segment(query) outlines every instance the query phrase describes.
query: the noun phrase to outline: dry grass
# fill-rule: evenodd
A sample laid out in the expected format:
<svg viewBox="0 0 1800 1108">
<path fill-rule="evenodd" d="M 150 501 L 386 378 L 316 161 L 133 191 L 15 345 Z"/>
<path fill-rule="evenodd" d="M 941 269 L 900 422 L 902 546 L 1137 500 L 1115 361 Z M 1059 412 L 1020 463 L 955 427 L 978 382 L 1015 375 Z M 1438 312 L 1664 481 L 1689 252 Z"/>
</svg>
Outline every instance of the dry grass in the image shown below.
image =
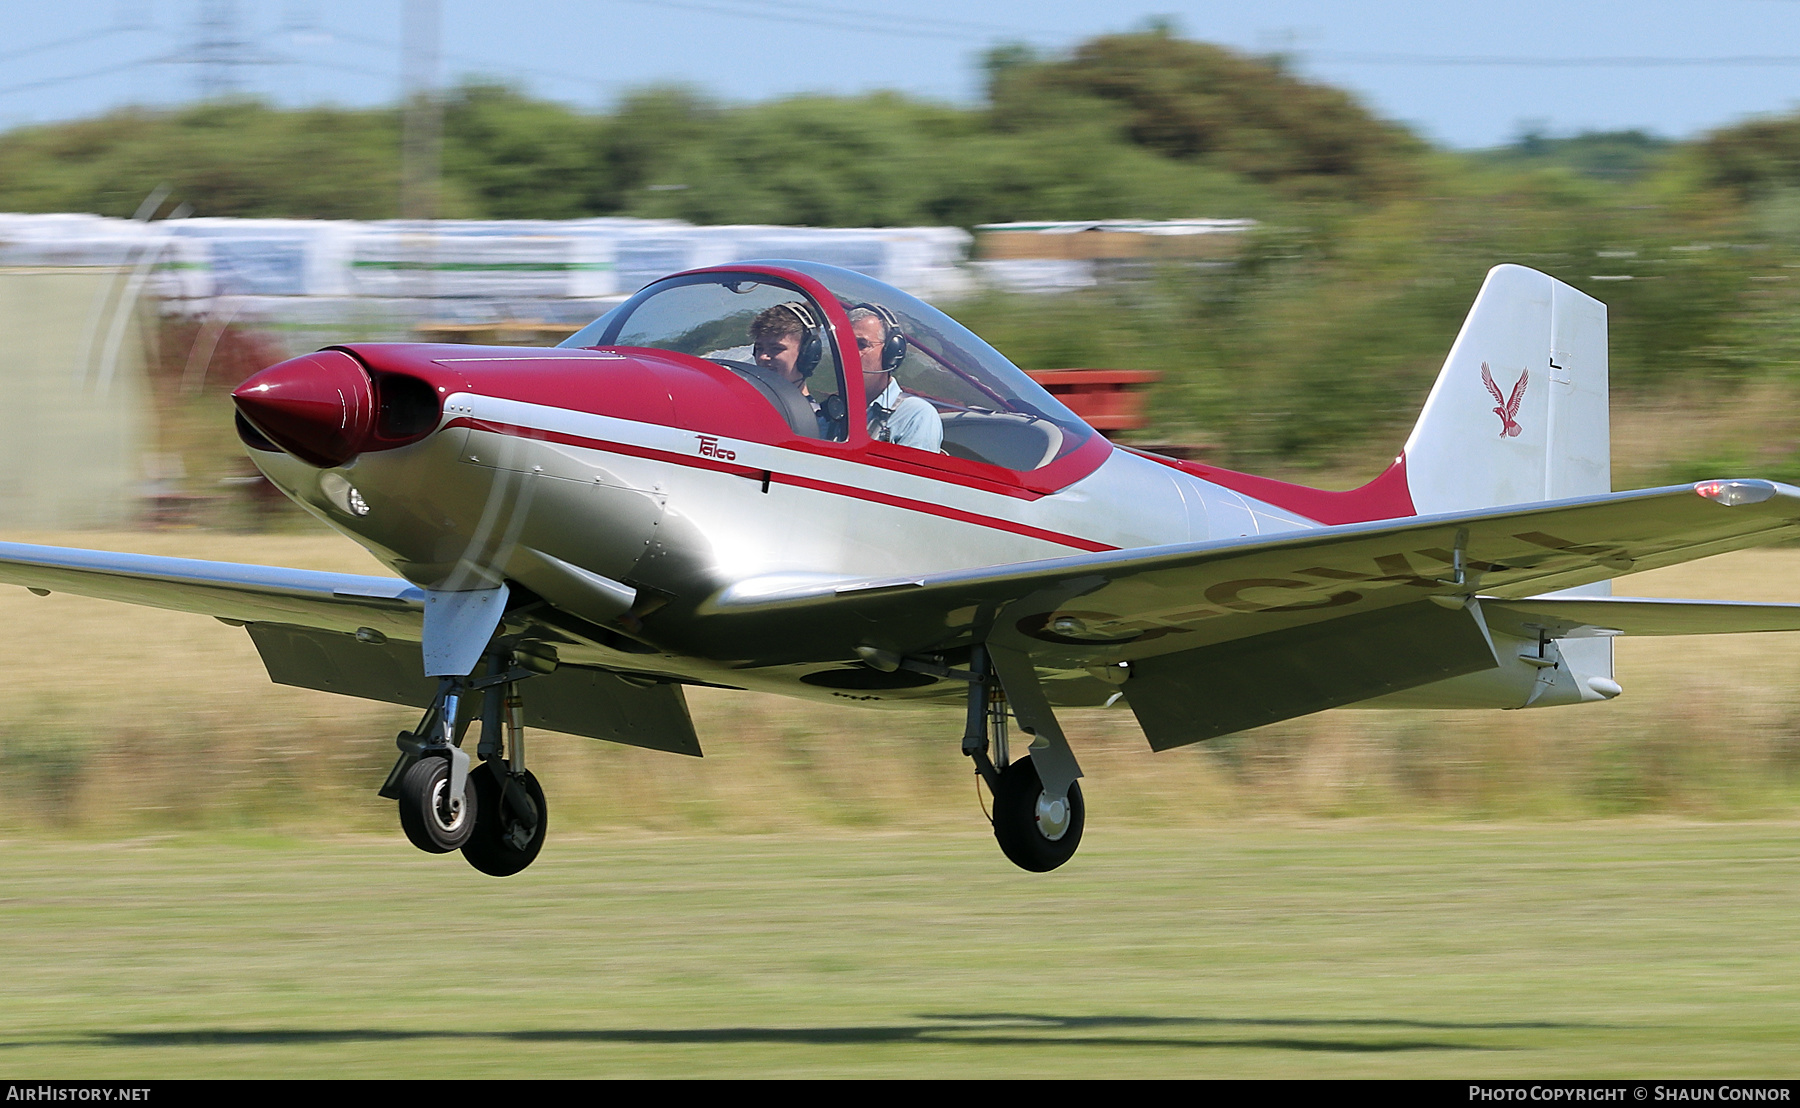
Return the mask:
<svg viewBox="0 0 1800 1108">
<path fill-rule="evenodd" d="M 1650 487 L 1705 477 L 1773 477 L 1793 482 L 1796 453 L 1800 451 L 1800 411 L 1793 403 L 1793 387 L 1785 382 L 1769 381 L 1709 392 L 1704 386 L 1687 394 L 1670 394 L 1655 402 L 1615 406 L 1612 421 L 1614 487 L 1620 489 Z"/>
<path fill-rule="evenodd" d="M 1086 791 L 1095 820 L 1181 825 L 1268 812 L 1332 816 L 1398 812 L 1425 817 L 1578 817 L 1652 811 L 1693 816 L 1791 815 L 1800 804 L 1800 700 L 1791 687 L 1800 663 L 1800 637 L 1771 635 L 1622 641 L 1617 652 L 1625 696 L 1610 704 L 1514 713 L 1332 712 L 1189 749 L 1152 756 L 1127 713 L 1074 713 L 1068 723 L 1087 773 Z M 384 830 L 392 813 L 372 795 L 393 756 L 390 736 L 413 722 L 412 711 L 269 684 L 246 635 L 211 620 L 59 595 L 42 598 L 11 588 L 0 592 L 0 662 L 8 676 L 0 706 L 0 828 L 52 827 L 95 834 L 168 827 L 316 828 L 322 816 L 341 829 Z M 701 689 L 689 698 L 708 758 L 696 760 L 545 734 L 532 747 L 561 827 L 755 831 L 966 824 L 975 799 L 955 712 L 879 713 Z M 248 536 L 180 532 L 8 536 L 16 539 L 358 572 L 380 571 L 361 549 L 334 535 Z M 1621 593 L 1800 601 L 1800 550 L 1751 551 L 1621 581 Z"/>
</svg>

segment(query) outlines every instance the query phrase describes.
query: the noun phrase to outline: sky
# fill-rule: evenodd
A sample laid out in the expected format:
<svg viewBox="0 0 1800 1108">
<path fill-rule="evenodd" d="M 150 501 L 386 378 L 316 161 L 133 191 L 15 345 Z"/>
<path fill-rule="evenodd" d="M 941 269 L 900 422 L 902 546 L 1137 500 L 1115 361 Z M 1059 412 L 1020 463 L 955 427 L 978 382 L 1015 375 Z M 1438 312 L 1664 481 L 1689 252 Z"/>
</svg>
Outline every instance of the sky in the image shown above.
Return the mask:
<svg viewBox="0 0 1800 1108">
<path fill-rule="evenodd" d="M 412 0 L 413 9 L 438 9 L 440 80 L 497 79 L 584 109 L 605 109 L 630 89 L 659 84 L 688 84 L 724 101 L 749 101 L 805 93 L 853 94 L 886 89 L 964 105 L 980 100 L 982 53 L 1000 42 L 1022 42 L 1052 54 L 1099 34 L 1140 29 L 1155 19 L 1168 19 L 1182 36 L 1258 53 L 1283 53 L 1300 75 L 1348 89 L 1372 110 L 1444 145 L 1469 149 L 1503 144 L 1529 129 L 1551 134 L 1636 128 L 1670 138 L 1687 137 L 1746 118 L 1800 109 L 1800 0 L 1511 0 L 1504 4 L 1409 0 L 1259 0 L 1255 3 L 1190 0 L 902 0 L 509 0 Z M 7 35 L 0 42 L 0 128 L 88 116 L 127 104 L 174 105 L 196 98 L 208 79 L 282 105 L 393 103 L 403 86 L 404 0 L 0 0 Z M 208 55 L 241 61 L 226 68 L 199 62 Z"/>
</svg>

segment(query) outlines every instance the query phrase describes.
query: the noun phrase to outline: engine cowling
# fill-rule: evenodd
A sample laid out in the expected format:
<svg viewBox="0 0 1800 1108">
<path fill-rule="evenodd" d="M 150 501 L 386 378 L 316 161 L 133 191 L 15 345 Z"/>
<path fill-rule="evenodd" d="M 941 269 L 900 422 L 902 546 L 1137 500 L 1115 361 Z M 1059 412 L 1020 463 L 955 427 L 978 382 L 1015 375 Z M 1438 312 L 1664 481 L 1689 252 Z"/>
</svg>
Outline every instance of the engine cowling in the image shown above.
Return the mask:
<svg viewBox="0 0 1800 1108">
<path fill-rule="evenodd" d="M 342 465 L 367 450 L 388 449 L 418 441 L 437 427 L 440 414 L 439 390 L 411 375 L 371 371 L 349 352 L 331 349 L 290 359 L 255 374 L 232 392 L 240 417 L 267 443 L 257 441 L 239 427 L 248 445 L 261 448 L 274 446 L 316 467 L 327 468 Z"/>
</svg>

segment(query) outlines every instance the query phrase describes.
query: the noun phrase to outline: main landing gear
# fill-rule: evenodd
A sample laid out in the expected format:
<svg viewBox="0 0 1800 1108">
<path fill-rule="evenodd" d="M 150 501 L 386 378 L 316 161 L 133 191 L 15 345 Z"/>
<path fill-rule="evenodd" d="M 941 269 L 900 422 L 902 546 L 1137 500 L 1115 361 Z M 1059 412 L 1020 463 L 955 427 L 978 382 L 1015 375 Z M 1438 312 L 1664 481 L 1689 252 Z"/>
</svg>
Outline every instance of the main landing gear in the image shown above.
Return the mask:
<svg viewBox="0 0 1800 1108">
<path fill-rule="evenodd" d="M 1033 714 L 1037 732 L 1031 747 L 1062 780 L 1046 784 L 1032 755 L 1010 760 L 1008 740 L 1008 703 L 1005 689 L 990 665 L 990 651 L 978 645 L 972 658 L 967 723 L 962 747 L 993 795 L 992 823 L 995 837 L 1004 855 L 1021 869 L 1047 873 L 1071 859 L 1079 845 L 1085 822 L 1085 808 L 1079 784 L 1072 778 L 1080 773 L 1044 702 Z M 1041 701 L 1033 673 L 1031 691 Z"/>
<path fill-rule="evenodd" d="M 547 808 L 543 790 L 526 766 L 522 702 L 516 685 L 539 670 L 520 667 L 509 653 L 494 653 L 482 678 L 445 678 L 415 731 L 401 733 L 396 742 L 402 752 L 378 795 L 397 801 L 400 824 L 409 841 L 423 851 L 441 854 L 459 850 L 472 867 L 491 876 L 512 876 L 530 865 L 541 849 L 547 828 Z M 471 721 L 462 715 L 467 696 L 481 694 L 479 764 L 461 746 Z"/>
<path fill-rule="evenodd" d="M 1078 783 L 1071 782 L 1064 798 L 1052 800 L 1046 792 L 1031 758 L 1027 756 L 999 771 L 997 782 L 993 782 L 993 830 L 999 846 L 1008 859 L 1029 872 L 1048 872 L 1072 858 L 1080 842 L 1085 822 L 1085 807 Z"/>
</svg>

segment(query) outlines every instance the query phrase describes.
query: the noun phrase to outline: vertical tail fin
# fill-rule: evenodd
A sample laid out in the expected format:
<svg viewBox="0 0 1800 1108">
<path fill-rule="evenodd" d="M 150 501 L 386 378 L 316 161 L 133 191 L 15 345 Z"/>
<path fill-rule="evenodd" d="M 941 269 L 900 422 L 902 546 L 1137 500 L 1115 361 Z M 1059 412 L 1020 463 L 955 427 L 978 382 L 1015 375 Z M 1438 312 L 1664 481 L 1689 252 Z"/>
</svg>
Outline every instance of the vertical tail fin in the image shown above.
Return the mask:
<svg viewBox="0 0 1800 1108">
<path fill-rule="evenodd" d="M 1606 305 L 1547 275 L 1513 264 L 1490 270 L 1405 446 L 1407 480 L 1417 512 L 1431 514 L 1611 492 Z"/>
<path fill-rule="evenodd" d="M 1599 494 L 1611 492 L 1607 325 L 1604 304 L 1544 274 L 1513 264 L 1491 269 L 1405 446 L 1406 472 L 1413 503 L 1421 515 Z M 1582 699 L 1604 699 L 1606 694 L 1591 691 L 1587 678 L 1613 678 L 1613 654 L 1611 638 L 1562 639 L 1559 654 L 1571 673 L 1583 678 L 1573 684 Z M 1572 595 L 1611 595 L 1610 580 L 1565 591 Z"/>
</svg>

